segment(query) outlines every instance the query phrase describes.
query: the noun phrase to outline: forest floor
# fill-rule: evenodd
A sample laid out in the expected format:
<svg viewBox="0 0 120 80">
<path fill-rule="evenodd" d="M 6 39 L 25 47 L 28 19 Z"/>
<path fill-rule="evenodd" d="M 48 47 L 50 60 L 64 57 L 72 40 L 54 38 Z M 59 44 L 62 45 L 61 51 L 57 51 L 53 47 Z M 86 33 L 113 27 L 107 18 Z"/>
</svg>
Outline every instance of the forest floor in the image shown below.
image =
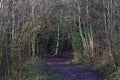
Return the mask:
<svg viewBox="0 0 120 80">
<path fill-rule="evenodd" d="M 72 64 L 67 61 L 69 61 L 71 60 L 67 58 L 57 57 L 52 58 L 54 57 L 48 57 L 50 58 L 46 58 L 47 71 L 48 73 L 52 71 L 53 72 L 54 72 L 57 74 L 57 78 L 53 78 L 52 80 L 104 80 L 101 76 L 97 74 L 92 70 L 85 68 L 77 64 Z M 51 74 L 53 73 L 49 73 Z M 59 78 L 58 76 L 59 74 Z"/>
</svg>

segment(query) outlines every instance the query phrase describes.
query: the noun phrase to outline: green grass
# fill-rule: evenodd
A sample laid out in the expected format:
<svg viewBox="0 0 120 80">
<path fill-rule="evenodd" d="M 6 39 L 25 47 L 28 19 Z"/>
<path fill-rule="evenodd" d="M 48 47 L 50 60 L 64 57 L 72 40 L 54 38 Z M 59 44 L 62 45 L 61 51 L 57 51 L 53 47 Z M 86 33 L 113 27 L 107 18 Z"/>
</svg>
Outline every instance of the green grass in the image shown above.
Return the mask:
<svg viewBox="0 0 120 80">
<path fill-rule="evenodd" d="M 120 67 L 118 68 L 114 71 L 110 73 L 109 73 L 107 77 L 111 80 L 120 80 Z"/>
<path fill-rule="evenodd" d="M 26 73 L 25 80 L 50 80 L 50 78 L 47 73 L 46 73 L 44 69 L 45 69 L 45 65 L 44 62 L 43 62 L 39 60 L 37 61 L 36 62 L 34 65 L 30 64 L 26 65 L 25 69 L 26 69 L 27 72 Z"/>
<path fill-rule="evenodd" d="M 61 78 L 59 74 L 58 73 L 51 70 L 50 69 L 46 70 L 47 68 L 45 62 L 41 60 L 37 60 L 35 64 L 27 64 L 23 66 L 25 67 L 22 67 L 22 77 L 20 77 L 20 70 L 16 68 L 14 69 L 13 70 L 11 74 L 11 75 L 8 80 L 61 80 Z"/>
<path fill-rule="evenodd" d="M 50 71 L 53 72 L 49 74 L 50 78 L 50 80 L 61 80 L 61 78 L 60 74 L 56 73 L 58 72 Z"/>
<path fill-rule="evenodd" d="M 12 73 L 11 74 L 11 75 L 8 80 L 50 80 L 50 78 L 47 73 L 46 73 L 44 69 L 45 69 L 45 65 L 42 61 L 38 60 L 38 62 L 37 60 L 35 64 L 27 64 L 22 67 L 22 73 L 21 71 L 22 77 L 20 77 L 20 70 L 18 69 L 13 69 Z"/>
</svg>

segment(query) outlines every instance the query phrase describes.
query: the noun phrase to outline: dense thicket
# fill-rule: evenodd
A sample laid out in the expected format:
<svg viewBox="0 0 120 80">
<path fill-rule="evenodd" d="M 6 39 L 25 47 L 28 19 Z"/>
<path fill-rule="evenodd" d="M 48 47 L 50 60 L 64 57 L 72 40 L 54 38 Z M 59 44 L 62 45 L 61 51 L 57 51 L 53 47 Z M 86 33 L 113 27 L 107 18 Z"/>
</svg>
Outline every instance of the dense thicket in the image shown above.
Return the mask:
<svg viewBox="0 0 120 80">
<path fill-rule="evenodd" d="M 25 61 L 28 56 L 32 58 L 32 62 L 33 64 L 35 60 L 35 56 L 41 56 L 45 54 L 43 53 L 50 52 L 51 54 L 58 55 L 63 49 L 64 44 L 67 40 L 67 44 L 72 47 L 74 54 L 75 60 L 82 63 L 93 63 L 92 66 L 96 65 L 101 68 L 101 67 L 109 65 L 113 66 L 116 68 L 120 66 L 120 49 L 119 51 L 120 43 L 120 0 L 1 0 L 0 13 L 0 76 L 4 76 L 0 78 L 1 80 L 3 77 L 7 79 L 10 75 L 13 69 L 15 68 L 19 69 L 19 72 L 21 72 L 23 66 Z M 21 73 L 18 74 L 21 75 Z"/>
</svg>

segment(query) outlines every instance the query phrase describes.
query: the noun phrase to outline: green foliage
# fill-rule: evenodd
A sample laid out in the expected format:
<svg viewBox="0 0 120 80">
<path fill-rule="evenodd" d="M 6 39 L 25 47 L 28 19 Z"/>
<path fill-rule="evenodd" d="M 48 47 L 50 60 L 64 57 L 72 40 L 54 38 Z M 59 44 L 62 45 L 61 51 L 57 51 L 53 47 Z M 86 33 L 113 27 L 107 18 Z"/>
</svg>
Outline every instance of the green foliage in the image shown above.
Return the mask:
<svg viewBox="0 0 120 80">
<path fill-rule="evenodd" d="M 105 53 L 99 54 L 99 57 L 98 54 L 91 58 L 90 58 L 84 62 L 84 64 L 94 69 L 95 70 L 101 70 L 98 72 L 102 73 L 104 73 L 107 74 L 105 72 L 108 70 L 109 71 L 109 65 L 111 67 L 110 63 L 109 62 L 109 56 L 107 52 L 103 52 Z M 107 68 L 108 66 L 108 69 L 105 69 Z"/>
<path fill-rule="evenodd" d="M 109 63 L 110 59 L 109 61 L 109 56 L 107 52 L 103 51 L 105 52 L 98 56 L 97 54 L 94 58 L 93 58 L 88 61 L 92 61 L 90 62 L 89 62 L 94 69 L 101 69 L 105 67 L 107 65 L 111 65 Z"/>
<path fill-rule="evenodd" d="M 14 80 L 18 79 L 19 71 L 18 69 L 14 69 L 13 68 L 12 73 L 8 80 Z"/>
<path fill-rule="evenodd" d="M 5 66 L 3 65 L 5 64 L 4 59 L 5 61 L 4 57 L 6 50 L 6 44 L 7 38 L 6 40 L 6 35 L 5 33 L 2 37 L 2 46 L 1 44 L 2 47 L 0 53 L 0 75 L 3 75 L 4 73 Z"/>
<path fill-rule="evenodd" d="M 61 80 L 61 76 L 57 73 L 52 73 L 54 74 L 51 74 L 50 78 L 51 76 L 51 79 L 49 80 Z"/>
<path fill-rule="evenodd" d="M 45 69 L 45 64 L 39 60 L 37 60 L 35 64 L 27 64 L 23 67 L 22 68 L 21 74 L 20 71 L 20 69 L 15 69 L 17 68 L 13 69 L 13 70 L 11 75 L 8 80 L 22 80 L 20 79 L 25 80 L 50 80 L 50 78 L 46 72 L 45 73 L 44 67 Z M 20 77 L 20 73 L 21 75 L 22 73 L 22 77 Z"/>
<path fill-rule="evenodd" d="M 77 57 L 81 59 L 83 58 L 83 52 L 84 48 L 83 47 L 83 43 L 81 37 L 80 37 L 78 32 L 75 32 L 77 33 L 73 33 L 75 34 L 73 39 L 72 40 L 73 47 L 74 51 L 78 53 L 79 54 L 75 55 Z"/>
<path fill-rule="evenodd" d="M 120 68 L 117 68 L 117 69 L 109 74 L 108 73 L 108 78 L 111 80 L 120 80 Z"/>
<path fill-rule="evenodd" d="M 13 69 L 11 74 L 8 79 L 9 80 L 22 80 L 20 79 L 25 80 L 60 80 L 60 75 L 58 73 L 50 71 L 50 74 L 49 74 L 45 71 L 46 65 L 44 64 L 45 62 L 38 61 L 34 64 L 25 64 L 27 65 L 22 68 L 22 74 L 21 72 L 22 76 L 21 78 L 20 75 L 20 69 L 16 69 L 16 68 Z"/>
<path fill-rule="evenodd" d="M 33 65 L 29 64 L 25 66 L 26 71 L 24 76 L 25 80 L 36 80 L 34 79 L 43 80 L 48 80 L 49 78 L 50 77 L 46 75 L 48 74 L 44 71 L 45 65 L 45 64 L 39 60 Z"/>
</svg>

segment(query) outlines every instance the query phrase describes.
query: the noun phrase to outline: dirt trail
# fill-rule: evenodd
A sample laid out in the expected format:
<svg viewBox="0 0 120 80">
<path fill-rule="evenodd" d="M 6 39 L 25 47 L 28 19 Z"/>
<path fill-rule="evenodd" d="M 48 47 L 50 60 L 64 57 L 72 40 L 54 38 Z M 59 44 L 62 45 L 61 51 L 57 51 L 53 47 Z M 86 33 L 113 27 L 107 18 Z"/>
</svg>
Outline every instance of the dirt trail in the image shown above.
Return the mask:
<svg viewBox="0 0 120 80">
<path fill-rule="evenodd" d="M 78 65 L 66 63 L 67 60 L 68 62 L 68 59 L 60 58 L 49 58 L 48 60 L 47 58 L 47 63 L 46 63 L 49 69 L 58 73 L 59 75 L 60 73 L 61 79 L 62 80 L 103 80 L 105 79 L 101 78 L 101 76 L 96 74 L 91 70 L 83 68 Z"/>
</svg>

